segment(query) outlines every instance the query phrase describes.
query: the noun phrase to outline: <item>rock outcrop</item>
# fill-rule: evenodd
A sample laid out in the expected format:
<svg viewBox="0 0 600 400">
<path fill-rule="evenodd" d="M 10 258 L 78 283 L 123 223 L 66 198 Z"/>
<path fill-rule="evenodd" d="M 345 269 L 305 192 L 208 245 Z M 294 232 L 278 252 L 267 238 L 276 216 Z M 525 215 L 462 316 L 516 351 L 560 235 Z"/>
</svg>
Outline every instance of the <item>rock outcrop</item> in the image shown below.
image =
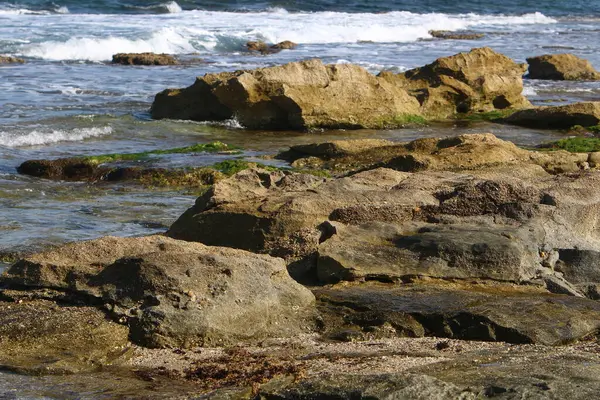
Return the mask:
<svg viewBox="0 0 600 400">
<path fill-rule="evenodd" d="M 24 296 L 31 292 L 37 296 L 48 297 L 45 291 L 54 291 L 62 303 L 84 301 L 88 304 L 101 304 L 114 318 L 127 323 L 131 340 L 146 347 L 190 347 L 200 345 L 224 345 L 244 341 L 254 341 L 273 336 L 280 337 L 295 335 L 311 329 L 314 298 L 310 291 L 292 280 L 288 274 L 283 260 L 226 248 L 211 248 L 198 243 L 188 243 L 158 236 L 140 238 L 121 238 L 107 237 L 92 241 L 71 244 L 43 253 L 36 254 L 20 260 L 11 267 L 1 279 L 5 287 L 25 289 Z"/>
<path fill-rule="evenodd" d="M 549 106 L 517 111 L 502 121 L 519 126 L 542 129 L 569 129 L 578 125 L 584 127 L 594 126 L 600 124 L 600 102 L 584 102 L 558 106 Z"/>
<path fill-rule="evenodd" d="M 432 64 L 403 74 L 382 73 L 378 76 L 373 76 L 361 67 L 349 64 L 325 65 L 317 59 L 249 71 L 240 71 L 206 75 L 198 78 L 192 86 L 184 89 L 169 89 L 157 94 L 151 109 L 152 117 L 197 120 L 223 120 L 235 117 L 244 126 L 251 129 L 288 129 L 301 130 L 315 128 L 381 128 L 402 126 L 429 118 L 443 119 L 458 113 L 486 111 L 531 106 L 521 94 L 524 67 L 487 47 L 449 57 L 441 58 Z"/>
<path fill-rule="evenodd" d="M 529 65 L 529 72 L 528 77 L 532 79 L 553 80 L 568 80 L 572 81 L 581 80 L 600 80 L 600 73 L 596 71 L 589 61 L 578 57 L 572 54 L 555 54 L 553 55 L 544 55 L 535 57 L 527 58 L 527 62 Z"/>
<path fill-rule="evenodd" d="M 274 44 L 270 45 L 262 41 L 250 41 L 246 43 L 246 47 L 248 51 L 253 52 L 258 52 L 265 55 L 276 53 L 282 50 L 286 50 L 294 49 L 298 46 L 296 43 L 287 40 Z"/>
<path fill-rule="evenodd" d="M 423 114 L 431 118 L 444 119 L 457 113 L 480 112 L 513 108 L 521 108 L 530 107 L 530 103 L 522 94 L 523 85 L 522 76 L 526 69 L 526 65 L 517 64 L 511 59 L 488 48 L 478 48 L 466 53 L 462 53 L 449 57 L 443 57 L 428 65 L 396 75 L 382 72 L 381 76 L 400 86 L 404 87 L 410 94 L 419 100 Z"/>
<path fill-rule="evenodd" d="M 9 56 L 1 56 L 0 54 L 0 65 L 5 64 L 22 64 L 26 61 L 20 58 Z"/>
<path fill-rule="evenodd" d="M 119 53 L 112 56 L 112 64 L 131 65 L 151 66 L 168 65 L 178 65 L 179 63 L 175 57 L 167 54 L 159 54 L 147 52 L 148 53 Z"/>
</svg>

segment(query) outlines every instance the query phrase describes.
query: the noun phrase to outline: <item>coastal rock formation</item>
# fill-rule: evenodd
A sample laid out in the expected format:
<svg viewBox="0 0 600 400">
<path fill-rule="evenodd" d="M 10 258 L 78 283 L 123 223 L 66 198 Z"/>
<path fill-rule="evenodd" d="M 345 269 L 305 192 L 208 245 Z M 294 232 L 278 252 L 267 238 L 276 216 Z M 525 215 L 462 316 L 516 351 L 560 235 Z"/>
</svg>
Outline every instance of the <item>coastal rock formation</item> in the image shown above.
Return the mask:
<svg viewBox="0 0 600 400">
<path fill-rule="evenodd" d="M 483 48 L 440 59 L 430 65 L 398 75 L 386 72 L 374 77 L 363 68 L 350 64 L 324 65 L 318 60 L 296 62 L 280 66 L 231 73 L 209 74 L 198 78 L 192 86 L 184 89 L 169 89 L 157 94 L 151 109 L 152 117 L 197 120 L 223 120 L 235 117 L 243 126 L 252 129 L 369 128 L 395 127 L 425 120 L 423 116 L 429 118 L 445 118 L 458 113 L 486 111 L 531 106 L 521 94 L 524 67 L 488 48 Z"/>
<path fill-rule="evenodd" d="M 147 52 L 145 53 L 120 53 L 113 55 L 112 60 L 112 64 L 131 65 L 140 65 L 144 66 L 163 65 L 178 65 L 179 63 L 177 59 L 170 55 L 166 54 L 159 54 Z"/>
<path fill-rule="evenodd" d="M 594 69 L 591 63 L 572 54 L 564 54 L 544 55 L 535 57 L 527 58 L 527 62 L 529 65 L 529 72 L 528 77 L 531 79 L 556 80 L 600 80 L 600 73 Z"/>
<path fill-rule="evenodd" d="M 47 290 L 61 293 L 62 303 L 79 299 L 92 304 L 103 304 L 106 311 L 129 326 L 130 340 L 147 347 L 183 347 L 232 344 L 241 341 L 254 341 L 273 336 L 284 337 L 310 330 L 314 301 L 314 297 L 310 291 L 292 280 L 287 273 L 283 260 L 226 248 L 211 248 L 198 243 L 187 243 L 159 236 L 140 238 L 123 238 L 107 237 L 91 241 L 75 243 L 19 260 L 2 277 L 4 287 L 23 288 L 27 291 L 41 291 L 40 296 Z"/>
<path fill-rule="evenodd" d="M 594 126 L 600 124 L 600 102 L 582 102 L 559 106 L 549 106 L 517 111 L 502 121 L 507 123 L 527 127 L 541 129 L 569 129 L 578 125 L 584 127 Z"/>
<path fill-rule="evenodd" d="M 17 63 L 22 64 L 26 62 L 23 59 L 9 56 L 0 56 L 0 65 L 3 64 L 13 64 Z"/>
<path fill-rule="evenodd" d="M 481 33 L 457 32 L 444 30 L 430 30 L 428 33 L 433 37 L 438 39 L 451 40 L 477 40 L 483 38 L 485 35 Z"/>
<path fill-rule="evenodd" d="M 248 51 L 255 52 L 259 52 L 264 55 L 276 53 L 282 50 L 287 49 L 293 49 L 297 47 L 296 43 L 287 40 L 272 45 L 268 45 L 268 44 L 262 41 L 250 41 L 246 43 L 246 47 Z"/>
<path fill-rule="evenodd" d="M 413 96 L 419 100 L 422 114 L 431 118 L 444 119 L 457 113 L 482 112 L 512 108 L 522 108 L 531 106 L 529 102 L 522 94 L 523 85 L 522 76 L 526 69 L 526 65 L 517 64 L 511 59 L 488 48 L 478 48 L 466 53 L 460 53 L 453 56 L 440 58 L 431 64 L 396 75 L 389 73 L 379 74 L 384 78 L 404 88 Z"/>
</svg>

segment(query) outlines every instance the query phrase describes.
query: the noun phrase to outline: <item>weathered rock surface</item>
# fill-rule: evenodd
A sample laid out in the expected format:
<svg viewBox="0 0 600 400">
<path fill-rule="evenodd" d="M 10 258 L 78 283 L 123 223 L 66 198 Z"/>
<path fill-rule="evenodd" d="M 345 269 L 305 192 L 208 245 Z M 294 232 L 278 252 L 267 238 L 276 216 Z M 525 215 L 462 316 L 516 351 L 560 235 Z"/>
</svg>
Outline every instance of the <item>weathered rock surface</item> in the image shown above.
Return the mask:
<svg viewBox="0 0 600 400">
<path fill-rule="evenodd" d="M 522 94 L 523 85 L 522 76 L 526 69 L 525 65 L 517 64 L 511 59 L 488 48 L 478 48 L 466 53 L 462 53 L 449 57 L 443 57 L 428 65 L 396 75 L 388 73 L 379 74 L 385 79 L 408 90 L 410 94 L 419 100 L 422 114 L 431 118 L 444 119 L 457 113 L 482 112 L 500 109 L 531 107 L 530 103 Z"/>
<path fill-rule="evenodd" d="M 585 127 L 594 126 L 600 124 L 600 102 L 584 102 L 566 105 L 542 107 L 518 111 L 503 120 L 505 122 L 511 124 L 527 127 L 542 129 L 568 129 L 578 125 Z"/>
<path fill-rule="evenodd" d="M 527 58 L 527 62 L 529 65 L 529 72 L 528 77 L 532 79 L 555 80 L 600 80 L 600 73 L 596 71 L 589 61 L 580 58 L 572 54 L 556 54 L 552 55 L 544 55 L 535 57 Z"/>
<path fill-rule="evenodd" d="M 452 40 L 475 40 L 483 38 L 485 35 L 481 33 L 457 32 L 450 31 L 444 30 L 430 30 L 429 33 L 432 37 L 439 39 Z"/>
<path fill-rule="evenodd" d="M 250 41 L 246 43 L 246 47 L 248 51 L 255 52 L 259 52 L 264 55 L 276 53 L 282 50 L 287 49 L 293 49 L 297 47 L 296 43 L 287 40 L 272 45 L 268 45 L 268 44 L 262 41 Z"/>
<path fill-rule="evenodd" d="M 160 65 L 177 65 L 180 63 L 173 56 L 166 54 L 159 54 L 147 52 L 145 53 L 120 53 L 113 55 L 112 60 L 112 64 L 131 65 L 141 65 L 145 66 Z"/>
<path fill-rule="evenodd" d="M 442 58 L 427 66 L 401 74 L 381 73 L 377 78 L 362 68 L 351 64 L 324 65 L 318 60 L 301 61 L 274 67 L 207 75 L 198 78 L 192 86 L 184 89 L 168 89 L 156 95 L 151 111 L 153 118 L 165 118 L 199 120 L 222 120 L 235 117 L 244 126 L 251 129 L 369 128 L 381 128 L 406 125 L 419 116 L 431 118 L 445 118 L 457 113 L 487 111 L 498 109 L 529 107 L 530 103 L 521 95 L 524 67 L 487 47 L 449 57 Z"/>
<path fill-rule="evenodd" d="M 562 152 L 535 152 L 524 150 L 489 135 L 463 135 L 446 139 L 422 139 L 407 144 L 373 148 L 370 157 L 384 153 L 382 149 L 397 148 L 361 172 L 346 177 L 329 180 L 301 174 L 247 170 L 216 184 L 173 224 L 167 234 L 173 238 L 244 249 L 286 257 L 291 272 L 297 279 L 311 269 L 322 282 L 369 279 L 395 281 L 416 275 L 440 278 L 481 279 L 514 282 L 533 282 L 555 292 L 582 295 L 572 285 L 588 280 L 589 272 L 577 279 L 565 277 L 553 269 L 557 262 L 556 249 L 596 250 L 600 244 L 600 238 L 595 227 L 600 206 L 596 189 L 600 176 L 597 172 L 585 172 L 587 155 Z M 324 154 L 338 154 L 334 147 L 323 146 Z"/>
<path fill-rule="evenodd" d="M 364 283 L 357 285 L 345 285 L 316 289 L 315 291 L 323 317 L 326 332 L 334 333 L 341 328 L 353 327 L 366 333 L 388 328 L 393 334 L 415 337 L 424 335 L 469 340 L 498 341 L 513 343 L 535 343 L 547 345 L 556 345 L 568 343 L 598 332 L 600 328 L 600 303 L 593 300 L 564 295 L 548 294 L 532 288 L 502 285 L 479 285 L 468 283 L 443 284 L 421 283 L 398 285 L 388 285 L 376 283 Z"/>
<path fill-rule="evenodd" d="M 128 344 L 128 328 L 108 320 L 104 313 L 90 306 L 70 306 L 58 305 L 53 302 L 38 300 L 22 300 L 18 302 L 0 302 L 0 367 L 21 373 L 36 374 L 77 373 L 95 370 L 117 361 L 126 352 Z"/>
<path fill-rule="evenodd" d="M 70 244 L 51 251 L 30 256 L 15 263 L 3 276 L 2 282 L 5 287 L 38 291 L 53 290 L 66 293 L 68 297 L 84 299 L 86 303 L 100 303 L 117 318 L 126 321 L 130 328 L 130 337 L 134 342 L 149 347 L 188 347 L 198 345 L 223 345 L 245 340 L 259 340 L 266 337 L 294 335 L 310 329 L 314 298 L 310 291 L 295 282 L 289 277 L 283 260 L 226 248 L 212 248 L 196 243 L 187 243 L 159 236 L 141 238 L 121 238 L 107 237 L 92 241 Z"/>
<path fill-rule="evenodd" d="M 14 63 L 22 64 L 26 62 L 23 59 L 15 57 L 7 56 L 0 56 L 0 65 L 3 64 L 16 64 Z"/>
</svg>

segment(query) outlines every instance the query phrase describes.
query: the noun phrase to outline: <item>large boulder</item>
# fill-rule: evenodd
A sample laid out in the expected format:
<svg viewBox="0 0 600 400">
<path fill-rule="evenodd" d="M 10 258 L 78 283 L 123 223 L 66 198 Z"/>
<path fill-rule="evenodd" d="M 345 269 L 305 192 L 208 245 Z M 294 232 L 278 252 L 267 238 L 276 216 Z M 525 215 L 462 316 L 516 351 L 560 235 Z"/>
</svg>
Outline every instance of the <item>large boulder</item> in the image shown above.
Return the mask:
<svg viewBox="0 0 600 400">
<path fill-rule="evenodd" d="M 198 243 L 187 243 L 160 236 L 141 238 L 123 238 L 107 237 L 92 241 L 75 243 L 24 258 L 13 265 L 4 275 L 2 281 L 6 287 L 65 292 L 71 297 L 90 304 L 102 304 L 114 317 L 130 325 L 130 339 L 139 344 L 149 347 L 189 347 L 197 345 L 224 345 L 242 341 L 255 341 L 266 337 L 295 335 L 310 329 L 314 297 L 308 290 L 292 280 L 288 274 L 283 260 L 226 248 L 211 248 Z"/>
<path fill-rule="evenodd" d="M 583 102 L 559 106 L 549 106 L 517 111 L 508 117 L 504 119 L 504 122 L 520 126 L 541 129 L 568 129 L 577 125 L 585 127 L 594 126 L 600 124 L 600 102 Z"/>
<path fill-rule="evenodd" d="M 374 76 L 361 67 L 349 64 L 325 65 L 319 60 L 295 62 L 280 66 L 231 73 L 209 74 L 198 78 L 192 86 L 184 89 L 168 89 L 156 95 L 151 111 L 152 117 L 197 120 L 222 120 L 235 117 L 243 126 L 252 129 L 369 128 L 379 129 L 423 122 L 423 116 L 433 118 L 445 118 L 457 113 L 487 111 L 500 109 L 528 107 L 530 103 L 521 95 L 524 66 L 516 64 L 511 59 L 486 48 L 439 59 L 430 65 L 401 74 L 384 73 Z"/>
<path fill-rule="evenodd" d="M 553 80 L 600 80 L 600 73 L 596 71 L 589 61 L 580 58 L 572 54 L 555 54 L 553 55 L 545 55 L 527 58 L 529 66 L 529 72 L 528 77 L 532 79 Z"/>
<path fill-rule="evenodd" d="M 131 65 L 151 66 L 166 65 L 178 65 L 179 63 L 175 57 L 167 54 L 159 54 L 147 52 L 148 53 L 119 53 L 112 56 L 112 64 Z"/>
<path fill-rule="evenodd" d="M 513 108 L 522 108 L 531 106 L 528 100 L 522 95 L 523 85 L 522 76 L 526 69 L 525 65 L 515 63 L 513 60 L 488 48 L 484 47 L 471 50 L 467 53 L 460 53 L 453 56 L 440 58 L 431 64 L 396 75 L 382 72 L 381 76 L 408 90 L 410 94 L 418 99 L 422 109 L 422 113 L 430 118 L 443 119 L 458 113 L 483 112 Z"/>
<path fill-rule="evenodd" d="M 195 85 L 182 90 L 167 89 L 157 95 L 151 109 L 153 118 L 169 118 L 199 120 L 219 120 L 236 117 L 241 124 L 250 129 L 263 129 L 354 128 L 379 128 L 402 120 L 402 116 L 419 114 L 419 104 L 406 91 L 372 75 L 362 68 L 351 64 L 325 65 L 319 60 L 310 60 L 273 67 L 229 73 L 209 74 L 197 79 Z"/>
</svg>

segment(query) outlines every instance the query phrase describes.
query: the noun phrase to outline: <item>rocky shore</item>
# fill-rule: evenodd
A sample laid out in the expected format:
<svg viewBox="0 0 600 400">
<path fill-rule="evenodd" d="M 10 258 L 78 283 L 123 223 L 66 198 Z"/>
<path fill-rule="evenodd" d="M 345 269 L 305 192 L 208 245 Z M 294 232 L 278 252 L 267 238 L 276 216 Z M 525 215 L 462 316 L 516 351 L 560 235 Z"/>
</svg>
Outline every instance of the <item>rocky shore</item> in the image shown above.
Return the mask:
<svg viewBox="0 0 600 400">
<path fill-rule="evenodd" d="M 399 143 L 381 139 L 341 140 L 293 146 L 273 157 L 288 164 L 284 168 L 232 160 L 236 167 L 212 167 L 185 178 L 171 174 L 167 178 L 204 188 L 197 200 L 163 234 L 136 238 L 107 237 L 74 243 L 19 257 L 0 277 L 0 369 L 24 374 L 49 375 L 48 381 L 63 385 L 64 374 L 76 374 L 91 393 L 103 382 L 108 398 L 290 399 L 337 398 L 402 399 L 553 398 L 592 399 L 600 388 L 600 269 L 600 152 L 600 145 L 588 137 L 525 150 L 488 132 Z M 247 128 L 295 129 L 387 127 L 492 114 L 499 123 L 567 130 L 578 126 L 593 132 L 600 119 L 600 103 L 591 102 L 555 107 L 533 107 L 522 94 L 522 76 L 527 68 L 487 48 L 437 60 L 429 65 L 400 74 L 373 75 L 354 65 L 326 65 L 314 60 L 249 71 L 205 75 L 188 88 L 158 93 L 152 108 L 153 117 L 204 120 L 236 118 Z M 29 160 L 18 171 L 38 178 L 93 182 L 111 180 L 110 176 L 137 181 L 173 173 L 118 164 L 158 155 L 213 151 L 233 153 L 239 149 L 217 142 L 196 147 L 51 160 Z"/>
</svg>

